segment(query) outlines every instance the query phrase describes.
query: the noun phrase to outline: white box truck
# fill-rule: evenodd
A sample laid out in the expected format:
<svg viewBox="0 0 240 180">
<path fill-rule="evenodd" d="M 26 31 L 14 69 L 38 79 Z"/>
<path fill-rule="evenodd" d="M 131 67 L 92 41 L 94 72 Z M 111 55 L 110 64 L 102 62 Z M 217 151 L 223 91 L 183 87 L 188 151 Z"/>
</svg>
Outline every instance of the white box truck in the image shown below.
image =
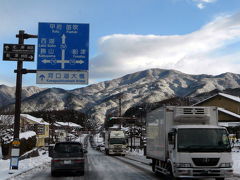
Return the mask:
<svg viewBox="0 0 240 180">
<path fill-rule="evenodd" d="M 177 178 L 175 179 L 188 178 L 214 178 L 217 180 L 224 180 L 225 177 L 231 176 L 233 172 L 232 165 L 233 165 L 231 153 L 231 148 L 227 130 L 223 127 L 218 126 L 218 113 L 216 107 L 169 106 L 166 106 L 149 112 L 146 117 L 147 123 L 147 144 L 146 153 L 147 157 L 152 159 L 152 168 L 153 172 L 158 172 Z"/>
<path fill-rule="evenodd" d="M 127 147 L 126 139 L 125 136 L 124 131 L 120 130 L 110 130 L 105 132 L 105 151 L 107 155 L 120 155 L 125 156 Z"/>
</svg>

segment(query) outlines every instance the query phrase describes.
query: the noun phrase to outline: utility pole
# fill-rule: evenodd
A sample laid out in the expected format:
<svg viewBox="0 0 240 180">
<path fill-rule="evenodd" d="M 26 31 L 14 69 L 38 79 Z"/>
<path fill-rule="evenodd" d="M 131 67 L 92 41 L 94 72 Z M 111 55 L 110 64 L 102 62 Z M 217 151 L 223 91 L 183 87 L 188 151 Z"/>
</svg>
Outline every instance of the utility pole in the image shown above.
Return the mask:
<svg viewBox="0 0 240 180">
<path fill-rule="evenodd" d="M 141 148 L 143 144 L 143 125 L 142 116 L 142 112 L 143 108 L 139 107 L 140 113 L 141 127 L 141 131 L 140 144 Z"/>
<path fill-rule="evenodd" d="M 122 98 L 123 94 L 120 94 L 119 97 L 119 115 L 117 116 L 121 117 L 122 115 L 122 107 L 121 109 L 122 105 Z M 119 129 L 123 128 L 122 127 L 122 119 L 120 119 L 119 125 Z"/>
<path fill-rule="evenodd" d="M 122 97 L 120 95 L 119 100 L 119 117 L 121 117 L 121 108 L 122 104 L 121 99 Z"/>
</svg>

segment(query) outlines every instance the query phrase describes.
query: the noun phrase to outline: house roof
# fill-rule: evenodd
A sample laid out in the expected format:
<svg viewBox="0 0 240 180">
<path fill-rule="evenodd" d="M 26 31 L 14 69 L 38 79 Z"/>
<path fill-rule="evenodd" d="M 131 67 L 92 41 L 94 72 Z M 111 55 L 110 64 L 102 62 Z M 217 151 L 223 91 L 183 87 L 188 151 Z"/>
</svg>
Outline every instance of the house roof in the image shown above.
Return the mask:
<svg viewBox="0 0 240 180">
<path fill-rule="evenodd" d="M 218 106 L 218 111 L 222 112 L 229 115 L 240 119 L 240 115 L 234 113 L 223 108 L 219 108 Z"/>
<path fill-rule="evenodd" d="M 44 118 L 37 118 L 28 114 L 21 114 L 21 117 L 24 117 L 38 124 L 39 124 L 49 125 L 50 124 L 46 122 L 42 119 Z"/>
<path fill-rule="evenodd" d="M 67 126 L 77 128 L 82 128 L 82 126 L 78 124 L 71 122 L 55 122 L 55 125 L 58 126 Z"/>
<path fill-rule="evenodd" d="M 201 101 L 196 103 L 195 105 L 194 103 L 194 106 L 206 101 L 214 97 L 219 95 L 220 96 L 227 98 L 240 103 L 240 98 L 236 96 L 231 95 L 223 93 L 218 93 L 205 99 Z"/>
</svg>

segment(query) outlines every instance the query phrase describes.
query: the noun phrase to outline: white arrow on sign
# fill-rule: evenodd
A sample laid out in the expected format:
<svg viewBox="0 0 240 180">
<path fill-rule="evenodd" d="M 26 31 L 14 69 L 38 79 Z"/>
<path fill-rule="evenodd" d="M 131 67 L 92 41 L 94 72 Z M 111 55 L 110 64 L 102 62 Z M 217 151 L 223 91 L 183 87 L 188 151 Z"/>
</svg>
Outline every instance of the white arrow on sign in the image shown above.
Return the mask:
<svg viewBox="0 0 240 180">
<path fill-rule="evenodd" d="M 34 57 L 32 55 L 28 57 L 31 59 L 32 61 Z"/>
<path fill-rule="evenodd" d="M 76 63 L 79 64 L 83 64 L 85 62 L 82 60 L 77 60 Z"/>
<path fill-rule="evenodd" d="M 9 51 L 7 50 L 11 47 L 8 46 L 5 46 L 6 51 Z"/>
<path fill-rule="evenodd" d="M 82 64 L 85 62 L 82 60 L 78 60 L 74 61 L 70 60 L 65 60 L 65 56 L 66 42 L 66 36 L 64 33 L 61 37 L 62 41 L 61 48 L 61 60 L 48 60 L 46 59 L 42 60 L 42 63 L 46 64 L 49 63 L 55 64 L 56 63 L 61 63 L 61 69 L 64 69 L 64 67 L 66 63 L 77 64 Z"/>
<path fill-rule="evenodd" d="M 64 33 L 61 38 L 62 38 L 62 44 L 65 44 L 66 37 Z"/>
</svg>

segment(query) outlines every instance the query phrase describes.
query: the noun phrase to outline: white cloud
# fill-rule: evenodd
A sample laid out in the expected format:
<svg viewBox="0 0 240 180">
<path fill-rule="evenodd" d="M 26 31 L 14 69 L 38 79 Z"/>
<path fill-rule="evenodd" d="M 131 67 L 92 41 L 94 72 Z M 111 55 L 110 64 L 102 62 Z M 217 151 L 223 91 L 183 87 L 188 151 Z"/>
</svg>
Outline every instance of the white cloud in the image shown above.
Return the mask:
<svg viewBox="0 0 240 180">
<path fill-rule="evenodd" d="M 198 6 L 197 7 L 200 9 L 202 9 L 206 7 L 202 4 L 204 3 L 200 3 L 196 5 Z"/>
<path fill-rule="evenodd" d="M 151 35 L 121 34 L 115 34 L 103 37 L 99 40 L 99 55 L 92 59 L 90 63 L 91 78 L 113 78 L 138 71 L 151 68 L 161 68 L 176 69 L 188 73 L 198 73 L 216 74 L 227 71 L 232 72 L 240 72 L 240 65 L 231 61 L 227 55 L 223 58 L 218 57 L 211 55 L 219 50 L 226 49 L 233 43 L 240 43 L 240 13 L 234 15 L 217 17 L 215 20 L 207 24 L 197 31 L 184 35 L 175 35 L 169 36 Z M 232 57 L 234 60 L 240 62 L 240 56 Z"/>
<path fill-rule="evenodd" d="M 218 0 L 192 0 L 197 3 L 197 7 L 200 9 L 204 9 L 206 7 L 205 4 L 210 3 L 214 3 Z"/>
</svg>

